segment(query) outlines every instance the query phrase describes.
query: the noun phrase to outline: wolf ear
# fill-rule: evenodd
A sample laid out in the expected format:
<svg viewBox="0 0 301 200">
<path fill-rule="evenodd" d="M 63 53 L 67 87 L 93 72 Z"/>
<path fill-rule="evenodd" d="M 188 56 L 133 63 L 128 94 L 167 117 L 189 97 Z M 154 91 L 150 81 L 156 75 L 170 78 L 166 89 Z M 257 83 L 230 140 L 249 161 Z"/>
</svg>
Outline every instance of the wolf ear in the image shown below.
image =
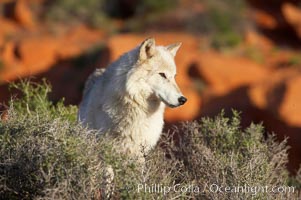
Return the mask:
<svg viewBox="0 0 301 200">
<path fill-rule="evenodd" d="M 179 43 L 171 44 L 165 47 L 173 56 L 175 56 L 178 50 L 182 44 L 181 42 L 177 42 Z"/>
<path fill-rule="evenodd" d="M 151 57 L 155 54 L 155 39 L 153 38 L 149 38 L 142 42 L 141 46 L 140 44 L 139 56 L 139 60 L 145 60 Z"/>
</svg>

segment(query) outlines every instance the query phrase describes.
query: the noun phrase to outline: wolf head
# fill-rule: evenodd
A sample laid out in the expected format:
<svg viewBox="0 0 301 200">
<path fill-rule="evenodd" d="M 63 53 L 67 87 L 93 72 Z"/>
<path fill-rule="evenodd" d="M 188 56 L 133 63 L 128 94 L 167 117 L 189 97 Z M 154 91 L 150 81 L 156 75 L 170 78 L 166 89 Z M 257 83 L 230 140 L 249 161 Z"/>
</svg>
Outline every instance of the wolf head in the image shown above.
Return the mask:
<svg viewBox="0 0 301 200">
<path fill-rule="evenodd" d="M 168 106 L 173 108 L 184 104 L 187 100 L 182 94 L 175 80 L 176 72 L 176 67 L 175 63 L 174 58 L 178 50 L 181 45 L 181 43 L 172 44 L 167 46 L 156 46 L 154 38 L 149 38 L 144 41 L 138 48 L 138 56 L 136 65 L 132 71 L 131 76 L 135 77 L 135 85 L 139 84 L 139 88 L 144 88 L 140 91 L 137 91 L 137 87 L 135 87 L 136 91 L 140 94 L 144 96 L 148 96 L 148 100 L 160 102 L 159 101 L 163 102 Z"/>
</svg>

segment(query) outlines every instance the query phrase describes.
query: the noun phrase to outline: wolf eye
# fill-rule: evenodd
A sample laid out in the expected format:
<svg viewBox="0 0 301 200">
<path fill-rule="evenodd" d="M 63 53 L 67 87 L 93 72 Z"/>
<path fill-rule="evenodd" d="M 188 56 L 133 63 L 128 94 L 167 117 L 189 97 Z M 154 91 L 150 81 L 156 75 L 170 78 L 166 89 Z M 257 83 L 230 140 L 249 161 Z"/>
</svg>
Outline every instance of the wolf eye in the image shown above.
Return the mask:
<svg viewBox="0 0 301 200">
<path fill-rule="evenodd" d="M 166 73 L 159 73 L 160 76 L 166 79 L 167 78 L 165 74 Z"/>
</svg>

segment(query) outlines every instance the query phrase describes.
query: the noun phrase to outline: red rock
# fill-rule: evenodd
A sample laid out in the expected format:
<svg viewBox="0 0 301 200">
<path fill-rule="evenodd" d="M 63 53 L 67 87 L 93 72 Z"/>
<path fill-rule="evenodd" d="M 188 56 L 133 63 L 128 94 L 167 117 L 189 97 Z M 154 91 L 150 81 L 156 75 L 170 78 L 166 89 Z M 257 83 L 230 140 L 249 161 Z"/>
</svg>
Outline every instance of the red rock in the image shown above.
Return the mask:
<svg viewBox="0 0 301 200">
<path fill-rule="evenodd" d="M 275 17 L 271 15 L 266 12 L 265 12 L 261 10 L 255 10 L 254 15 L 255 20 L 258 25 L 265 28 L 270 29 L 275 29 L 278 25 L 277 19 L 273 18 Z"/>
<path fill-rule="evenodd" d="M 60 60 L 67 59 L 78 56 L 89 48 L 102 41 L 104 33 L 102 32 L 90 29 L 84 26 L 69 28 L 69 31 L 60 33 L 54 36 L 47 33 L 28 33 L 27 37 L 22 37 L 18 40 L 12 40 L 4 43 L 0 53 L 0 59 L 5 63 L 5 70 L 0 73 L 0 81 L 10 81 L 19 78 L 40 73 L 47 70 Z"/>
<path fill-rule="evenodd" d="M 274 69 L 286 67 L 296 64 L 298 64 L 299 57 L 300 57 L 299 53 L 291 49 L 280 49 L 282 50 L 271 51 L 265 55 L 265 65 L 268 66 L 276 68 Z"/>
<path fill-rule="evenodd" d="M 27 72 L 29 71 L 21 65 L 19 64 L 15 64 L 17 65 L 10 66 L 6 69 L 2 71 L 1 70 L 0 77 L 0 83 L 5 83 L 16 80 L 16 79 L 21 78 L 27 75 L 31 75 Z"/>
<path fill-rule="evenodd" d="M 253 47 L 255 47 L 262 51 L 270 51 L 273 47 L 274 46 L 273 42 L 266 37 L 260 34 L 259 33 L 252 30 L 247 30 L 245 34 L 245 41 L 246 45 Z"/>
<path fill-rule="evenodd" d="M 14 42 L 10 41 L 9 41 L 4 44 L 3 45 L 2 50 L 0 51 L 0 55 L 1 61 L 4 63 L 2 64 L 9 66 L 7 65 L 12 65 L 16 63 L 17 62 L 14 51 L 15 51 L 15 46 L 16 46 Z"/>
<path fill-rule="evenodd" d="M 295 76 L 296 72 L 294 70 L 288 69 L 283 69 L 272 73 L 264 79 L 252 85 L 249 90 L 249 96 L 251 101 L 253 105 L 259 108 L 259 109 L 268 110 L 276 115 L 279 115 L 278 110 L 279 106 L 282 102 L 282 98 L 284 91 L 285 84 L 286 80 L 291 78 Z M 279 100 L 274 99 L 279 97 Z M 283 87 L 283 89 L 280 88 Z"/>
<path fill-rule="evenodd" d="M 294 5 L 290 3 L 284 3 L 282 7 L 282 12 L 284 17 L 289 24 L 293 27 L 300 38 L 301 38 L 301 9 Z"/>
<path fill-rule="evenodd" d="M 27 38 L 21 41 L 20 42 L 17 46 L 17 50 L 19 53 L 20 59 L 23 65 L 27 68 L 29 72 L 32 72 L 32 74 L 38 73 L 46 70 L 52 65 L 54 64 L 57 59 L 56 56 L 56 51 L 58 48 L 59 44 L 59 40 L 50 36 L 41 36 L 37 37 Z"/>
<path fill-rule="evenodd" d="M 16 63 L 14 52 L 15 45 L 13 41 L 11 41 L 10 37 L 18 32 L 19 30 L 18 26 L 14 23 L 1 17 L 0 18 L 0 27 L 1 25 L 0 32 L 0 60 L 2 64 L 0 76 L 0 82 L 3 75 L 3 72 L 7 65 L 8 66 L 14 66 Z"/>
<path fill-rule="evenodd" d="M 17 22 L 24 27 L 31 29 L 31 28 L 35 27 L 35 21 L 32 13 L 29 7 L 28 2 L 29 1 L 21 0 L 17 0 L 15 5 L 14 16 Z"/>
<path fill-rule="evenodd" d="M 301 74 L 296 69 L 285 69 L 279 70 L 266 77 L 266 79 L 253 85 L 249 90 L 249 94 L 251 102 L 257 107 L 262 110 L 266 110 L 273 114 L 279 118 L 288 125 L 301 127 L 301 103 L 301 95 L 300 91 L 301 83 Z"/>
<path fill-rule="evenodd" d="M 279 109 L 279 113 L 280 115 L 286 123 L 292 126 L 296 126 L 301 127 L 301 103 L 300 105 L 301 99 L 301 94 L 300 90 L 301 86 L 301 75 L 300 73 L 297 77 L 287 80 L 286 85 L 286 89 L 284 98 L 282 103 Z"/>
<path fill-rule="evenodd" d="M 15 71 L 19 68 L 20 68 L 20 64 L 19 60 L 15 57 L 15 52 L 14 54 L 15 48 L 15 43 L 11 41 L 4 43 L 2 50 L 0 52 L 0 59 L 2 63 L 3 66 L 2 67 L 0 75 L 0 83 L 3 82 L 12 80 L 14 78 L 19 77 L 20 74 Z"/>
<path fill-rule="evenodd" d="M 80 26 L 73 28 L 68 31 L 60 38 L 60 42 L 59 46 L 57 50 L 57 54 L 60 59 L 64 59 L 72 57 L 79 55 L 85 50 L 90 47 L 102 41 L 104 37 L 104 33 L 98 30 L 92 30 L 85 26 L 81 25 Z"/>
<path fill-rule="evenodd" d="M 197 59 L 197 67 L 200 73 L 204 80 L 214 92 L 218 95 L 222 95 L 234 89 L 244 86 L 249 85 L 263 79 L 268 75 L 268 70 L 262 66 L 252 61 L 242 57 L 222 55 L 214 52 L 203 52 Z"/>
<path fill-rule="evenodd" d="M 20 27 L 15 23 L 9 20 L 5 19 L 0 16 L 0 26 L 1 24 L 0 32 L 0 36 L 3 40 L 8 36 L 14 35 L 16 32 L 20 31 Z"/>
<path fill-rule="evenodd" d="M 44 71 L 48 69 L 60 59 L 65 59 L 76 56 L 80 55 L 84 51 L 102 39 L 100 32 L 94 32 L 87 29 L 81 28 L 71 30 L 65 34 L 56 37 L 49 35 L 44 35 L 27 38 L 19 42 L 17 46 L 17 50 L 19 54 L 21 62 L 28 71 L 29 74 L 36 74 Z"/>
</svg>

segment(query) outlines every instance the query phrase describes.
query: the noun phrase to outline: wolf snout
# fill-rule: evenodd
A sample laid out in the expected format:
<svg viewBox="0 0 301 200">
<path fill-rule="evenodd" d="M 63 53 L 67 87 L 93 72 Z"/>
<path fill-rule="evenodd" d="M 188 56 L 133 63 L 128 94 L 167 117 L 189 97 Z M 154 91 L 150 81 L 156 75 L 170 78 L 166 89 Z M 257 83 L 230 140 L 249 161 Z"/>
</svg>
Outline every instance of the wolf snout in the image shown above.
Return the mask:
<svg viewBox="0 0 301 200">
<path fill-rule="evenodd" d="M 180 105 L 186 104 L 185 103 L 187 100 L 187 98 L 183 96 L 182 96 L 178 98 L 178 101 Z"/>
</svg>

